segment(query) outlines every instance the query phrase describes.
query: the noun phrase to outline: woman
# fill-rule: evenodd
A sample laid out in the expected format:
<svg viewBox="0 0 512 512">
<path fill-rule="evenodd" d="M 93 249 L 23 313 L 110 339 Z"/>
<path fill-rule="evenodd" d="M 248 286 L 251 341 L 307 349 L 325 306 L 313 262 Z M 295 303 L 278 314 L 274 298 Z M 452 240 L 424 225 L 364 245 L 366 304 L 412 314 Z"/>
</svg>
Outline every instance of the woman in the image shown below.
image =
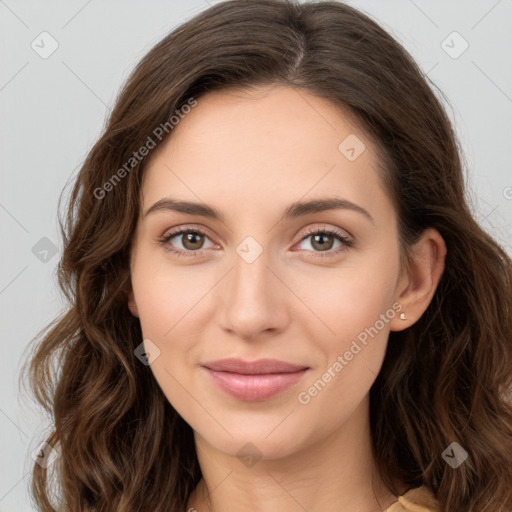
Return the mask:
<svg viewBox="0 0 512 512">
<path fill-rule="evenodd" d="M 55 428 L 46 443 L 59 454 L 52 465 L 34 464 L 32 492 L 41 510 L 106 511 L 334 510 L 339 511 L 512 511 L 511 303 L 512 297 L 511 261 L 502 248 L 477 225 L 466 204 L 461 158 L 449 120 L 416 64 L 395 40 L 367 16 L 339 2 L 300 4 L 279 0 L 234 0 L 215 5 L 173 31 L 143 58 L 124 87 L 101 138 L 94 145 L 77 178 L 68 211 L 59 281 L 71 305 L 41 338 L 29 366 L 32 386 L 40 402 L 53 414 Z M 58 491 L 52 491 L 49 471 L 56 473 Z"/>
</svg>

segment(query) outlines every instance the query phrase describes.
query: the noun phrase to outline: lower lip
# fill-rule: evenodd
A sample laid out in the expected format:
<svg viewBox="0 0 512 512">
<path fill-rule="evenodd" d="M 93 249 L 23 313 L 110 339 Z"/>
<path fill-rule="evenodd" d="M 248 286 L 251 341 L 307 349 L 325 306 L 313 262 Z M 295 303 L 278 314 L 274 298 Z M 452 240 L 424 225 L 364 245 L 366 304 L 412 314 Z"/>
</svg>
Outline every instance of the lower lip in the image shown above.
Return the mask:
<svg viewBox="0 0 512 512">
<path fill-rule="evenodd" d="M 228 372 L 215 371 L 205 368 L 218 388 L 227 394 L 240 400 L 249 401 L 260 401 L 268 399 L 279 394 L 297 383 L 306 373 L 307 369 L 290 373 L 286 373 L 253 375 L 246 375 Z"/>
</svg>

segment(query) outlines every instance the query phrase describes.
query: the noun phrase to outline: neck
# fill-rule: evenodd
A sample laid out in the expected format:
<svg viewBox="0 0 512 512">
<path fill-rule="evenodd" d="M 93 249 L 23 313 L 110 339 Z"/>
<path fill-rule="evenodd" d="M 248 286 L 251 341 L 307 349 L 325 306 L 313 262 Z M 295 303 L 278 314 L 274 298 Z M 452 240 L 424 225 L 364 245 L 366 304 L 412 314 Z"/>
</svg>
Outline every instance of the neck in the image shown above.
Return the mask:
<svg viewBox="0 0 512 512">
<path fill-rule="evenodd" d="M 189 500 L 186 511 L 195 509 L 199 512 L 237 512 L 241 510 L 249 512 L 264 512 L 278 510 L 282 512 L 296 512 L 302 510 L 315 510 L 345 512 L 382 512 L 398 499 L 385 485 L 376 470 L 371 449 L 371 435 L 369 425 L 369 400 L 367 397 L 346 422 L 328 437 L 315 440 L 305 447 L 279 459 L 261 459 L 248 467 L 237 457 L 217 450 L 205 441 L 199 434 L 195 433 L 196 450 L 203 477 Z M 405 490 L 405 486 L 399 485 L 400 494 Z"/>
</svg>

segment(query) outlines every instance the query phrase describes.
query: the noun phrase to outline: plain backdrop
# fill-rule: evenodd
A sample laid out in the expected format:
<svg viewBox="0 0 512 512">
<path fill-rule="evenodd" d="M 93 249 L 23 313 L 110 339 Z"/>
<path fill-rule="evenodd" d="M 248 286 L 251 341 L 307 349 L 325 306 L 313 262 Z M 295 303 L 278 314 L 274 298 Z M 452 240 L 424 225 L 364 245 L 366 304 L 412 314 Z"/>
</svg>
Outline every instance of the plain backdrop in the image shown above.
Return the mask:
<svg viewBox="0 0 512 512">
<path fill-rule="evenodd" d="M 101 131 L 120 87 L 139 59 L 174 27 L 215 3 L 211 0 L 115 0 L 16 1 L 0 0 L 0 161 L 1 177 L 0 200 L 1 260 L 0 282 L 1 326 L 0 388 L 0 512 L 22 512 L 35 510 L 28 493 L 33 452 L 40 444 L 48 430 L 47 420 L 17 386 L 21 359 L 30 340 L 60 312 L 64 305 L 56 284 L 55 271 L 62 249 L 57 220 L 58 197 L 66 184 L 68 190 L 79 167 Z M 508 0 L 375 0 L 347 2 L 372 16 L 404 45 L 447 98 L 446 108 L 453 121 L 467 161 L 472 206 L 477 220 L 512 254 L 512 152 L 512 2 Z"/>
</svg>

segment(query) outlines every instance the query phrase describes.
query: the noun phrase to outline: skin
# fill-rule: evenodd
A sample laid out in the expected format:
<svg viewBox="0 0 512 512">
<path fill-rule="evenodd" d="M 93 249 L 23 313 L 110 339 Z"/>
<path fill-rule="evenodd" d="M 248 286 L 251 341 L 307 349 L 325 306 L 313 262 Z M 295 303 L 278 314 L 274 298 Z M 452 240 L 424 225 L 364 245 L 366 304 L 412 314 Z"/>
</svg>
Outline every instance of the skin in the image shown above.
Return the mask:
<svg viewBox="0 0 512 512">
<path fill-rule="evenodd" d="M 366 512 L 385 510 L 398 498 L 384 486 L 374 467 L 369 426 L 369 392 L 383 361 L 390 329 L 397 331 L 412 326 L 428 307 L 444 268 L 446 246 L 438 231 L 429 228 L 414 247 L 410 270 L 400 267 L 396 212 L 379 178 L 376 149 L 360 129 L 330 101 L 285 86 L 259 87 L 249 90 L 216 91 L 206 94 L 173 130 L 171 137 L 150 155 L 142 185 L 143 211 L 165 196 L 208 204 L 223 212 L 225 222 L 164 209 L 139 218 L 132 245 L 130 311 L 140 319 L 143 335 L 161 350 L 149 367 L 170 403 L 193 429 L 203 477 L 187 506 L 198 511 L 295 511 L 311 510 Z M 215 386 L 200 364 L 229 356 L 252 360 L 269 357 L 311 367 L 299 383 L 272 399 L 246 403 L 226 395 Z M 313 385 L 364 330 L 372 325 L 397 302 L 408 319 L 400 319 L 398 313 L 305 405 L 297 397 Z M 370 212 L 373 222 L 354 210 L 335 209 L 277 222 L 285 208 L 293 202 L 334 196 L 347 199 Z M 190 242 L 181 234 L 166 243 L 185 252 L 200 248 L 196 256 L 178 258 L 157 241 L 173 229 L 201 227 L 208 235 Z M 355 243 L 336 255 L 341 242 L 328 234 L 323 247 L 315 243 L 307 228 L 336 229 Z M 352 162 L 337 148 L 350 133 L 364 142 L 366 149 Z M 248 235 L 255 239 L 263 252 L 250 264 L 235 251 Z M 237 452 L 250 441 L 261 458 L 250 466 L 243 463 Z M 407 486 L 397 481 L 402 494 Z"/>
</svg>

